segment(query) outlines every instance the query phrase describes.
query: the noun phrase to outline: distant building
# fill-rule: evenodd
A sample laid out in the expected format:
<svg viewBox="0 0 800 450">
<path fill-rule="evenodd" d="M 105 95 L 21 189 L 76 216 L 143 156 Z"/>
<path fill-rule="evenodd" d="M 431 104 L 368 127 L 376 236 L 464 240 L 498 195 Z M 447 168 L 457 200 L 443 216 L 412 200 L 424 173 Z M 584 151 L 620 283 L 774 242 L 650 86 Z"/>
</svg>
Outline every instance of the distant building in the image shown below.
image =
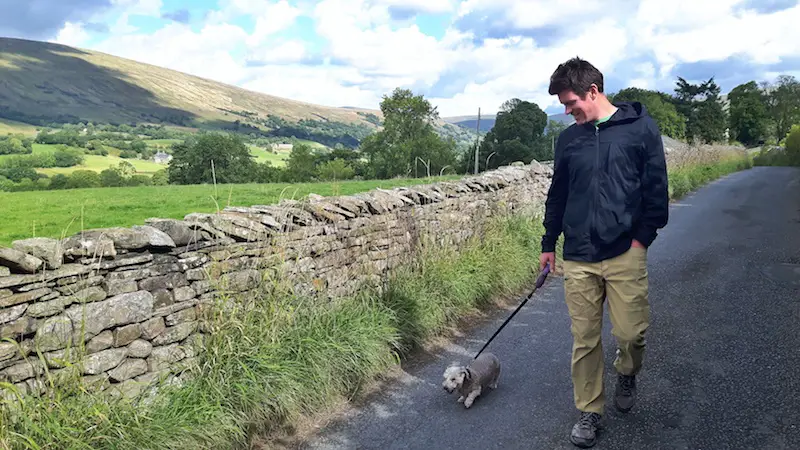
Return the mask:
<svg viewBox="0 0 800 450">
<path fill-rule="evenodd" d="M 292 144 L 288 144 L 282 143 L 278 144 L 274 143 L 273 145 L 272 143 L 272 149 L 277 151 L 278 150 L 290 150 L 294 147 L 293 146 Z"/>
<path fill-rule="evenodd" d="M 162 151 L 158 151 L 154 156 L 153 158 L 154 162 L 161 164 L 168 164 L 172 157 L 171 155 Z"/>
</svg>

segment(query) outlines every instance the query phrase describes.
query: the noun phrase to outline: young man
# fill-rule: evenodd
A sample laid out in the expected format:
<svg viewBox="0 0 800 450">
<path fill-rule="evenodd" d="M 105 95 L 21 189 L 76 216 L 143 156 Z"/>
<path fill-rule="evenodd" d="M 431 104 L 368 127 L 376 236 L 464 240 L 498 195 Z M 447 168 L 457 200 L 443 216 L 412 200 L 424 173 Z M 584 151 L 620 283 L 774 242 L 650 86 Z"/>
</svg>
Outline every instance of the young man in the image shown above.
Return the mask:
<svg viewBox="0 0 800 450">
<path fill-rule="evenodd" d="M 559 234 L 564 233 L 564 275 L 565 297 L 571 321 L 573 344 L 571 367 L 574 401 L 581 415 L 571 432 L 570 441 L 577 446 L 585 448 L 595 445 L 595 434 L 604 413 L 604 363 L 601 339 L 604 299 L 608 299 L 612 330 L 618 345 L 614 366 L 618 375 L 614 401 L 618 409 L 626 413 L 633 407 L 636 396 L 635 378 L 641 369 L 645 347 L 645 333 L 649 324 L 647 249 L 668 221 L 668 190 L 665 157 L 660 132 L 654 120 L 639 102 L 611 104 L 603 92 L 603 74 L 587 61 L 573 58 L 558 66 L 551 77 L 549 93 L 556 96 L 576 122 L 562 132 L 555 148 L 554 173 L 546 202 L 540 266 L 555 265 L 555 245 Z"/>
</svg>

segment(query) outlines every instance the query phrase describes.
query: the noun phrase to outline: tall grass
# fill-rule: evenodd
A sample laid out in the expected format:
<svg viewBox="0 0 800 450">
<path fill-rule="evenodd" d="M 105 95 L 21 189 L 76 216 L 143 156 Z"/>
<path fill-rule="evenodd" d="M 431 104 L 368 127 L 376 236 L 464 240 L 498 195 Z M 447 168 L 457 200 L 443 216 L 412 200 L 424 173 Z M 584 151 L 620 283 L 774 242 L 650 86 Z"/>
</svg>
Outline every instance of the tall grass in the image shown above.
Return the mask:
<svg viewBox="0 0 800 450">
<path fill-rule="evenodd" d="M 737 147 L 711 146 L 700 146 L 675 151 L 670 153 L 667 158 L 668 170 L 668 182 L 671 200 L 676 200 L 712 181 L 734 172 L 747 169 L 753 166 L 752 158 L 744 149 Z"/>
</svg>

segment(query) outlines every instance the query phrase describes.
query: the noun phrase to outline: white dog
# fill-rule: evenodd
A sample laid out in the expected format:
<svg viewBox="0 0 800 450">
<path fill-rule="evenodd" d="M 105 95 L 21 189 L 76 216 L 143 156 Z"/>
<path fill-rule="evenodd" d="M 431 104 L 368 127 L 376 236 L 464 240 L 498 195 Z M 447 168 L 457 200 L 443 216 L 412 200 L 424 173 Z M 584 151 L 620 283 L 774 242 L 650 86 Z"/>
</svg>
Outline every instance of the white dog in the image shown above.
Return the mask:
<svg viewBox="0 0 800 450">
<path fill-rule="evenodd" d="M 462 395 L 458 398 L 458 403 L 463 402 L 465 407 L 469 408 L 485 387 L 496 389 L 500 373 L 500 363 L 497 357 L 491 353 L 487 353 L 482 354 L 476 359 L 466 366 L 453 365 L 447 368 L 444 373 L 444 380 L 442 384 L 445 391 L 451 393 L 456 390 Z"/>
</svg>

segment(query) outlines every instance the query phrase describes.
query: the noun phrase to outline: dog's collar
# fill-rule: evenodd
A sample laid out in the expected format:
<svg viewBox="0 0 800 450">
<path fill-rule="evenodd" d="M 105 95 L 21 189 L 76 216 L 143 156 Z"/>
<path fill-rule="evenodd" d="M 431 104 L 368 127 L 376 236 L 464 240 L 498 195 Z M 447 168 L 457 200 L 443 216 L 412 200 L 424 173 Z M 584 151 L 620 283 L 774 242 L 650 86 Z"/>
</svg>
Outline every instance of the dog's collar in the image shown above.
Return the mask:
<svg viewBox="0 0 800 450">
<path fill-rule="evenodd" d="M 471 379 L 472 378 L 472 374 L 470 369 L 468 368 L 470 367 L 465 367 L 465 371 L 467 376 L 467 379 Z"/>
</svg>

